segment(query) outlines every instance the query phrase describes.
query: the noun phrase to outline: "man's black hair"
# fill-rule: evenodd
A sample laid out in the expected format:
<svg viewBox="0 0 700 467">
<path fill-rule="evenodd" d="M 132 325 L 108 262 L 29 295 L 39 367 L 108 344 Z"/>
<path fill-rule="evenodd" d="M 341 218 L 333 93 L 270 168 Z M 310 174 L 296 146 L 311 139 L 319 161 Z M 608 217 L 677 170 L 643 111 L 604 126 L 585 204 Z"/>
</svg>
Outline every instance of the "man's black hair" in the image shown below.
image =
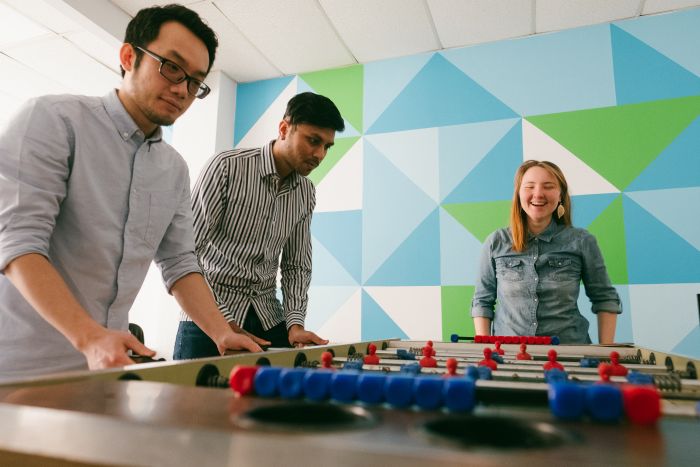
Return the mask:
<svg viewBox="0 0 700 467">
<path fill-rule="evenodd" d="M 167 22 L 174 21 L 183 25 L 204 42 L 209 54 L 209 64 L 207 74 L 214 63 L 218 40 L 213 30 L 205 24 L 197 13 L 181 5 L 175 4 L 171 4 L 160 7 L 156 6 L 140 10 L 127 26 L 124 42 L 145 48 L 158 37 L 162 25 Z M 137 55 L 134 68 L 138 67 L 143 54 L 140 50 L 135 49 Z M 125 69 L 121 68 L 122 78 L 125 74 Z"/>
<path fill-rule="evenodd" d="M 341 132 L 345 129 L 345 125 L 340 113 L 334 103 L 327 97 L 310 92 L 305 92 L 296 95 L 288 102 L 284 117 L 292 125 L 303 123 L 310 124 L 322 128 L 330 128 L 336 131 Z"/>
</svg>

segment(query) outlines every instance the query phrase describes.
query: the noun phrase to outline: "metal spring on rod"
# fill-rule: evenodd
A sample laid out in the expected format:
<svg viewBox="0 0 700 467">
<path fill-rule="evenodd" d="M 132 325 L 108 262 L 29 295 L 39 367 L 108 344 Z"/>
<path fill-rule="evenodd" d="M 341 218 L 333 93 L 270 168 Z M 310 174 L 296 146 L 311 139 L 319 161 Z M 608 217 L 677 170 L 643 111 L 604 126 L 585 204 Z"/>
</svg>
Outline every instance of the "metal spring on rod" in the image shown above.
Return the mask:
<svg viewBox="0 0 700 467">
<path fill-rule="evenodd" d="M 681 379 L 679 375 L 675 373 L 668 373 L 670 374 L 658 375 L 654 375 L 653 378 L 654 383 L 660 390 L 665 391 L 674 391 L 679 392 L 682 390 L 682 386 Z"/>
</svg>

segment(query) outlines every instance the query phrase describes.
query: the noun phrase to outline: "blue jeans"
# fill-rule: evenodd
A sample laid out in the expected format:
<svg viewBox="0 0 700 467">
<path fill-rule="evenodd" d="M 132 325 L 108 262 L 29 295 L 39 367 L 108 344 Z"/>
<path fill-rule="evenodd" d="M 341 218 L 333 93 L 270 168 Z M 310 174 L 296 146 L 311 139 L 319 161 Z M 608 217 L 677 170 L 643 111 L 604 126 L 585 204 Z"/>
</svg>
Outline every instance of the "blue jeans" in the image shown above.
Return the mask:
<svg viewBox="0 0 700 467">
<path fill-rule="evenodd" d="M 179 325 L 174 348 L 173 359 L 177 360 L 220 356 L 218 349 L 213 340 L 192 321 L 181 321 Z M 291 347 L 288 340 L 288 335 L 285 322 L 280 323 L 269 330 L 265 331 L 253 307 L 251 306 L 246 316 L 242 328 L 254 335 L 263 339 L 270 341 L 273 347 Z"/>
</svg>

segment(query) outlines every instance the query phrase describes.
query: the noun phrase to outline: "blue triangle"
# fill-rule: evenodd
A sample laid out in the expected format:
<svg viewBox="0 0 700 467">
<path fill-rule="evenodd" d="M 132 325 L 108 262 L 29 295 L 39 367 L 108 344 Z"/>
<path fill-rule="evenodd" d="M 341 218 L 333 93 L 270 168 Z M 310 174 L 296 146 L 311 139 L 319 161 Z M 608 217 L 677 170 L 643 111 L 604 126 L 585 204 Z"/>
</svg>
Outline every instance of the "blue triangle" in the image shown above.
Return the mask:
<svg viewBox="0 0 700 467">
<path fill-rule="evenodd" d="M 369 278 L 386 259 L 437 206 L 437 202 L 431 199 L 418 187 L 380 153 L 366 138 L 364 142 L 363 187 L 363 214 L 362 227 L 363 235 L 362 246 L 363 250 L 362 273 L 363 280 Z"/>
<path fill-rule="evenodd" d="M 617 193 L 611 193 L 609 194 L 602 194 L 584 195 L 572 196 L 572 211 L 573 217 L 572 221 L 575 226 L 579 227 L 586 228 L 620 195 Z"/>
<path fill-rule="evenodd" d="M 393 338 L 409 339 L 409 337 L 390 317 L 371 297 L 368 293 L 363 290 L 362 294 L 361 337 L 362 340 L 375 340 Z"/>
<path fill-rule="evenodd" d="M 695 358 L 700 358 L 700 326 L 695 326 L 682 341 L 679 342 L 671 351 L 675 354 L 680 354 Z"/>
<path fill-rule="evenodd" d="M 668 188 L 697 187 L 700 171 L 700 133 L 700 117 L 698 117 L 653 161 L 644 170 L 626 189 L 626 191 L 635 191 Z"/>
<path fill-rule="evenodd" d="M 352 211 L 322 212 L 314 214 L 311 228 L 314 235 L 353 277 L 358 284 L 361 280 L 362 268 L 362 211 Z"/>
<path fill-rule="evenodd" d="M 421 128 L 433 127 L 517 117 L 512 110 L 440 55 L 436 54 L 404 89 L 370 128 L 367 133 L 379 133 Z"/>
<path fill-rule="evenodd" d="M 482 244 L 450 214 L 441 207 L 440 214 L 441 286 L 476 284 L 478 265 Z"/>
<path fill-rule="evenodd" d="M 292 75 L 283 77 L 260 81 L 238 84 L 236 98 L 236 115 L 234 127 L 234 133 L 235 137 L 234 146 L 240 142 L 249 130 L 293 79 Z"/>
<path fill-rule="evenodd" d="M 513 178 L 517 169 L 522 163 L 522 123 L 518 122 L 451 193 L 445 199 L 444 204 L 454 203 L 505 200 L 511 199 L 513 195 Z"/>
<path fill-rule="evenodd" d="M 660 222 L 625 194 L 623 201 L 626 235 L 628 270 L 630 284 L 692 283 L 700 282 L 700 252 L 686 241 L 678 236 L 664 224 Z"/>
<path fill-rule="evenodd" d="M 439 248 L 440 242 L 438 209 L 435 209 L 394 252 L 368 280 L 364 285 L 398 285 L 419 286 L 440 285 L 440 253 Z"/>
<path fill-rule="evenodd" d="M 312 236 L 313 273 L 312 276 L 312 285 L 317 286 L 346 286 L 359 285 L 359 282 L 355 280 L 347 270 L 342 266 L 338 260 L 322 243 Z"/>
<path fill-rule="evenodd" d="M 620 105 L 695 95 L 700 94 L 700 78 L 617 26 L 611 24 L 611 36 L 617 100 L 617 104 Z"/>
</svg>

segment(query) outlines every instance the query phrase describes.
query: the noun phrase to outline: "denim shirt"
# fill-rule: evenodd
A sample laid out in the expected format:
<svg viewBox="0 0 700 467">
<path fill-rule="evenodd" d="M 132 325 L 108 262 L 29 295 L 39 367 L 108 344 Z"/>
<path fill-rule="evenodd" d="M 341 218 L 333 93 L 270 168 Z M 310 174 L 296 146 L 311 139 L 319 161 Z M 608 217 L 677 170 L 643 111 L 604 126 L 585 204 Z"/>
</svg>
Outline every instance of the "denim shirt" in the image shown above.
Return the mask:
<svg viewBox="0 0 700 467">
<path fill-rule="evenodd" d="M 537 236 L 529 235 L 525 251 L 514 252 L 509 228 L 500 229 L 489 236 L 484 244 L 481 257 L 479 274 L 472 303 L 472 317 L 484 317 L 493 320 L 494 335 L 537 335 L 558 336 L 562 343 L 591 343 L 588 333 L 589 323 L 581 314 L 577 305 L 581 280 L 592 303 L 592 311 L 621 312 L 621 301 L 608 276 L 600 250 L 594 237 L 584 229 L 564 226 L 552 221 L 548 227 Z"/>
</svg>

